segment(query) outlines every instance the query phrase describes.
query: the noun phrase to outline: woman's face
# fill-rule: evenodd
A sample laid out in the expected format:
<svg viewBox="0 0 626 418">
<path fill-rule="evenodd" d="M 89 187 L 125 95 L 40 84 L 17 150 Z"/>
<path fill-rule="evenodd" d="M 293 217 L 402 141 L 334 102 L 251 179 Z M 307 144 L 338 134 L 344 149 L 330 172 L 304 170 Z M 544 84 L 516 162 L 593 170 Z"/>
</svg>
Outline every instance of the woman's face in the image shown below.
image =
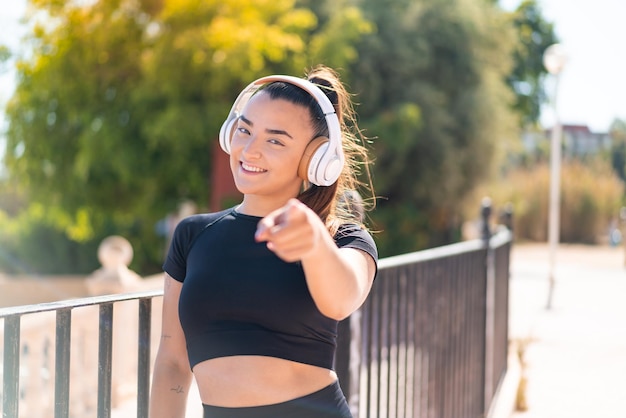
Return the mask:
<svg viewBox="0 0 626 418">
<path fill-rule="evenodd" d="M 282 99 L 273 99 L 266 93 L 260 92 L 250 99 L 236 125 L 231 143 L 230 164 L 235 183 L 239 191 L 245 195 L 254 195 L 275 199 L 281 203 L 299 194 L 302 182 L 297 173 L 298 167 L 306 146 L 314 134 L 308 109 Z"/>
</svg>

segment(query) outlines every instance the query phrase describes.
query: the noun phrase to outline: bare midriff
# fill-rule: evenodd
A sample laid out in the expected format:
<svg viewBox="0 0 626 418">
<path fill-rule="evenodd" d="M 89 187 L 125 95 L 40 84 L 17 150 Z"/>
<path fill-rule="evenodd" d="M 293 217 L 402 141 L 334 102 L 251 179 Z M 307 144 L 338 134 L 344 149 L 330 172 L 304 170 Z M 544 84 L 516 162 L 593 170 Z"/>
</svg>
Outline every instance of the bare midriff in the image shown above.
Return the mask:
<svg viewBox="0 0 626 418">
<path fill-rule="evenodd" d="M 337 377 L 334 371 L 319 367 L 277 358 L 261 356 L 233 356 L 207 360 L 196 365 L 193 370 L 203 404 L 224 407 L 243 407 L 267 405 L 283 402 L 307 395 L 324 388 L 336 381 Z"/>
</svg>

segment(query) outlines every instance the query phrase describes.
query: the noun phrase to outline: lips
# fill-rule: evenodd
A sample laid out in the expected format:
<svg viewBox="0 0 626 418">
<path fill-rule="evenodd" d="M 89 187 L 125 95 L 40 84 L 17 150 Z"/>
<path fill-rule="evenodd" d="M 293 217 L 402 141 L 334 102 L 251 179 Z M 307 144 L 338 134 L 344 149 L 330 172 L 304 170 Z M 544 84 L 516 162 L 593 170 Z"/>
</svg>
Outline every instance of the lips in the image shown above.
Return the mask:
<svg viewBox="0 0 626 418">
<path fill-rule="evenodd" d="M 267 171 L 265 169 L 252 165 L 242 162 L 240 164 L 243 170 L 248 172 L 257 173 L 263 173 Z"/>
</svg>

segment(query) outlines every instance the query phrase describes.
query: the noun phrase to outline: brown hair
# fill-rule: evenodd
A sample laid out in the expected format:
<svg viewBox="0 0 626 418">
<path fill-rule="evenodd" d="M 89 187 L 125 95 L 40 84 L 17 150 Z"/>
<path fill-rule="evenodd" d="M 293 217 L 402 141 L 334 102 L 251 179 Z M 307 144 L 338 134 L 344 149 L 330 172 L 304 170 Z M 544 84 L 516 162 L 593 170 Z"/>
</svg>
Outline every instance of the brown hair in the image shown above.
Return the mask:
<svg viewBox="0 0 626 418">
<path fill-rule="evenodd" d="M 330 186 L 317 186 L 306 181 L 298 199 L 315 211 L 325 223 L 331 233 L 335 233 L 342 223 L 356 223 L 363 226 L 364 213 L 374 207 L 374 194 L 370 171 L 371 160 L 365 145 L 366 140 L 358 127 L 350 95 L 340 80 L 339 75 L 330 68 L 320 65 L 309 71 L 306 78 L 322 90 L 333 104 L 340 123 L 342 148 L 345 156 L 345 164 L 338 180 Z M 263 89 L 273 98 L 280 98 L 307 107 L 310 111 L 312 123 L 315 133 L 314 137 L 324 136 L 328 137 L 329 133 L 325 118 L 320 107 L 315 98 L 296 86 L 281 82 L 274 82 Z M 365 198 L 360 197 L 364 192 Z"/>
</svg>

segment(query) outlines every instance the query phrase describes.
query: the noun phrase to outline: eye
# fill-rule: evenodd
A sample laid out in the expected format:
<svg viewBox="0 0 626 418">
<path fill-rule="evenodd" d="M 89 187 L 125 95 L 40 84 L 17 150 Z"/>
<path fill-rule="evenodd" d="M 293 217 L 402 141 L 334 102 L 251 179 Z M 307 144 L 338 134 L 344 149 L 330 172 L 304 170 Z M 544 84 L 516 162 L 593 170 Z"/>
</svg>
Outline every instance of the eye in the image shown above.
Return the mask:
<svg viewBox="0 0 626 418">
<path fill-rule="evenodd" d="M 250 131 L 247 128 L 240 126 L 238 127 L 237 128 L 237 132 L 246 135 L 250 135 Z"/>
<path fill-rule="evenodd" d="M 274 138 L 270 138 L 269 140 L 268 138 L 268 142 L 274 145 L 284 146 L 284 144 L 279 140 Z"/>
</svg>

